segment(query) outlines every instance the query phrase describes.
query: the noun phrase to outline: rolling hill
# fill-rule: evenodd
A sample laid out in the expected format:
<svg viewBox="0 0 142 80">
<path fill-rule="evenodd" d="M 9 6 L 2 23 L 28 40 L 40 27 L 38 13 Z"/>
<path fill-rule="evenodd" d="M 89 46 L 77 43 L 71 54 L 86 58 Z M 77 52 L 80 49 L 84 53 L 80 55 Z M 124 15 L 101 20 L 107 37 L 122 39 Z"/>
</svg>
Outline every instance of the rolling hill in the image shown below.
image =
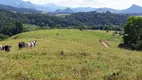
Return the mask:
<svg viewBox="0 0 142 80">
<path fill-rule="evenodd" d="M 121 11 L 120 10 L 116 10 L 111 8 L 99 8 L 94 10 L 97 12 L 102 12 L 100 13 L 105 12 L 107 12 L 108 11 L 112 13 L 121 13 Z"/>
<path fill-rule="evenodd" d="M 14 12 L 27 13 L 39 13 L 42 12 L 34 9 L 21 8 L 18 8 L 6 5 L 4 5 L 0 4 L 0 9 L 2 9 Z"/>
<path fill-rule="evenodd" d="M 63 10 L 62 9 L 58 9 L 54 12 L 57 13 L 74 13 L 76 12 L 71 9 L 71 8 L 67 8 Z"/>
<path fill-rule="evenodd" d="M 45 80 L 59 80 L 57 79 L 66 80 L 108 80 L 111 78 L 115 78 L 115 80 L 137 80 L 137 79 L 141 80 L 142 70 L 141 66 L 142 56 L 141 52 L 125 50 L 124 49 L 120 49 L 116 46 L 121 42 L 121 40 L 120 36 L 114 35 L 116 36 L 112 36 L 113 31 L 112 33 L 111 31 L 107 33 L 104 31 L 81 31 L 77 30 L 57 29 L 53 29 L 49 30 L 41 30 L 22 33 L 14 36 L 4 41 L 1 41 L 0 44 L 8 44 L 12 46 L 11 50 L 9 53 L 2 51 L 0 53 L 0 70 L 1 68 L 0 75 L 0 79 L 7 79 L 20 80 L 24 79 Z M 35 47 L 31 48 L 24 48 L 20 50 L 18 48 L 18 42 L 23 41 L 27 42 L 33 40 L 37 40 L 37 43 Z M 99 42 L 100 38 L 104 40 L 109 44 L 109 48 L 106 48 L 102 46 Z"/>
</svg>

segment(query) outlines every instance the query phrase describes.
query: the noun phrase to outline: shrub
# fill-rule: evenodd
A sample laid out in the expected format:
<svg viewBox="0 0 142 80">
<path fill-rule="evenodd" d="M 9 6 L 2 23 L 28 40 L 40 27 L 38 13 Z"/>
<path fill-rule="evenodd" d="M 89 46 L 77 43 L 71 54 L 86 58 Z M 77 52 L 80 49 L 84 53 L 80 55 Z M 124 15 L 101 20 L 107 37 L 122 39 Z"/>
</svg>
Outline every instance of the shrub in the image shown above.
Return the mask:
<svg viewBox="0 0 142 80">
<path fill-rule="evenodd" d="M 0 41 L 7 39 L 9 36 L 2 34 L 0 34 Z"/>
<path fill-rule="evenodd" d="M 142 17 L 129 17 L 127 23 L 124 28 L 124 37 L 123 35 L 124 44 L 126 44 L 130 45 L 131 48 L 135 50 L 142 50 Z"/>
</svg>

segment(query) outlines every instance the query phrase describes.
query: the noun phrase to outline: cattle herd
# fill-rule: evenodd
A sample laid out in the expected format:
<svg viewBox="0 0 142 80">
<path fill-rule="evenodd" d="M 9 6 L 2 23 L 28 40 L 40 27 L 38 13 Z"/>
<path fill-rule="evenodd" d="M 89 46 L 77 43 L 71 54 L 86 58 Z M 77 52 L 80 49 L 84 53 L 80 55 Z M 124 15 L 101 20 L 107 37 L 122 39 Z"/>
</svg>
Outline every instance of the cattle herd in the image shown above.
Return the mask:
<svg viewBox="0 0 142 80">
<path fill-rule="evenodd" d="M 35 40 L 34 40 L 30 42 L 19 42 L 18 45 L 19 49 L 26 48 L 24 47 L 28 48 L 31 48 L 35 46 L 37 41 Z M 0 50 L 4 50 L 8 52 L 10 51 L 11 46 L 7 45 L 0 45 Z M 99 41 L 104 47 L 108 47 L 108 44 L 105 44 L 107 43 L 102 40 L 99 40 Z"/>
<path fill-rule="evenodd" d="M 37 41 L 35 39 L 34 41 L 28 42 L 19 42 L 18 45 L 19 49 L 24 48 L 25 47 L 30 48 L 35 46 Z M 0 45 L 0 50 L 4 50 L 8 52 L 9 52 L 11 47 L 10 45 Z"/>
</svg>

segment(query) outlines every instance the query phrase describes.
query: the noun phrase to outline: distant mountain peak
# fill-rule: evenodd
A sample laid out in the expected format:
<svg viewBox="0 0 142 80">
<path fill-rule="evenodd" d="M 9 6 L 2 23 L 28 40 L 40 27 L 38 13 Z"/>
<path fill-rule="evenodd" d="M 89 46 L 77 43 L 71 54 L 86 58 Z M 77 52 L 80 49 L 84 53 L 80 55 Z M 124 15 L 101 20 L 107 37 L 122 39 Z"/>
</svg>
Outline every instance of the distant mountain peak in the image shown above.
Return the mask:
<svg viewBox="0 0 142 80">
<path fill-rule="evenodd" d="M 138 6 L 135 4 L 131 5 L 134 6 Z"/>
<path fill-rule="evenodd" d="M 134 8 L 141 7 L 141 6 L 134 4 L 129 8 Z"/>
<path fill-rule="evenodd" d="M 27 3 L 31 4 L 31 2 L 29 1 L 24 1 Z"/>
<path fill-rule="evenodd" d="M 63 10 L 62 9 L 58 9 L 54 12 L 58 13 L 62 12 L 63 13 L 74 13 L 74 11 L 70 8 L 69 7 Z"/>
<path fill-rule="evenodd" d="M 67 11 L 74 11 L 72 9 L 68 7 L 69 8 L 64 9 Z"/>
<path fill-rule="evenodd" d="M 123 13 L 141 13 L 142 11 L 142 7 L 135 4 L 132 5 L 132 6 L 126 9 L 122 10 Z"/>
</svg>

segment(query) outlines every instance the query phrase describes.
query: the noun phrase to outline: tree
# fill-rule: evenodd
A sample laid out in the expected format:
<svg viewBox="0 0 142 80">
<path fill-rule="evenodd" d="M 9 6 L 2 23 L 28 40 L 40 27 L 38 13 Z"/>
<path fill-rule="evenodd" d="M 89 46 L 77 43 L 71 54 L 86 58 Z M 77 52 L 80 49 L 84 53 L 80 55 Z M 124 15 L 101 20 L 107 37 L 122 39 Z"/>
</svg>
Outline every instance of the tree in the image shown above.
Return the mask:
<svg viewBox="0 0 142 80">
<path fill-rule="evenodd" d="M 23 28 L 24 30 L 23 25 L 21 22 L 17 22 L 16 21 L 15 26 L 13 30 L 13 34 L 17 34 L 23 32 Z"/>
<path fill-rule="evenodd" d="M 123 35 L 124 44 L 128 44 L 132 49 L 138 50 L 142 50 L 142 17 L 129 17 L 127 23 L 124 28 L 124 37 Z"/>
<path fill-rule="evenodd" d="M 60 24 L 56 24 L 56 28 L 59 29 L 61 28 L 61 25 Z"/>
<path fill-rule="evenodd" d="M 9 36 L 8 35 L 0 34 L 0 41 L 7 39 Z"/>
</svg>

